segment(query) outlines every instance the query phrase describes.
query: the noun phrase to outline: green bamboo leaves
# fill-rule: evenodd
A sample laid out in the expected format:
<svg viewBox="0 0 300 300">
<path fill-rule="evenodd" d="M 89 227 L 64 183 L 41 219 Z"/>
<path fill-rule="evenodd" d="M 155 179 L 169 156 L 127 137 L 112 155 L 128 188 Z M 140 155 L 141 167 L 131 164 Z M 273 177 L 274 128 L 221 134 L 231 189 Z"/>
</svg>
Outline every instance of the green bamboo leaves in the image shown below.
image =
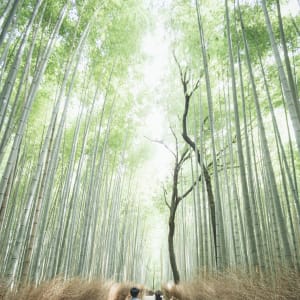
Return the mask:
<svg viewBox="0 0 300 300">
<path fill-rule="evenodd" d="M 11 289 L 32 282 L 38 283 L 62 273 L 66 279 L 72 276 L 117 278 L 123 280 L 141 277 L 141 273 L 132 267 L 133 262 L 142 258 L 140 244 L 142 237 L 142 229 L 137 213 L 124 213 L 124 209 L 132 200 L 131 175 L 133 171 L 125 160 L 131 135 L 123 131 L 121 137 L 118 126 L 131 127 L 130 120 L 125 124 L 126 110 L 117 102 L 119 85 L 140 39 L 140 17 L 126 17 L 130 10 L 139 16 L 144 7 L 131 0 L 126 6 L 108 1 L 40 1 L 10 1 L 2 8 L 0 43 L 1 74 L 0 89 L 0 145 L 0 169 L 1 173 L 0 190 L 0 242 L 2 246 L 0 251 L 1 273 Z M 125 222 L 130 214 L 131 222 Z M 125 142 L 115 141 L 120 137 Z M 121 260 L 120 251 L 124 251 Z"/>
</svg>

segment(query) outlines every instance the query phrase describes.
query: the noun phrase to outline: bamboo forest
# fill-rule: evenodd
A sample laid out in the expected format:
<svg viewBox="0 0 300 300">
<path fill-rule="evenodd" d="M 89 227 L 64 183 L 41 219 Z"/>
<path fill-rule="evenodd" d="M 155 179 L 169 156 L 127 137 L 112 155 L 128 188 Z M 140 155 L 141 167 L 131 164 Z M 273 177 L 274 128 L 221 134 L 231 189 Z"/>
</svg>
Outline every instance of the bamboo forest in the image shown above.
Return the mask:
<svg viewBox="0 0 300 300">
<path fill-rule="evenodd" d="M 214 299 L 300 299 L 300 0 L 0 0 L 0 299 L 87 300 L 135 300 L 131 287 L 137 287 L 139 299 L 191 300 Z"/>
</svg>

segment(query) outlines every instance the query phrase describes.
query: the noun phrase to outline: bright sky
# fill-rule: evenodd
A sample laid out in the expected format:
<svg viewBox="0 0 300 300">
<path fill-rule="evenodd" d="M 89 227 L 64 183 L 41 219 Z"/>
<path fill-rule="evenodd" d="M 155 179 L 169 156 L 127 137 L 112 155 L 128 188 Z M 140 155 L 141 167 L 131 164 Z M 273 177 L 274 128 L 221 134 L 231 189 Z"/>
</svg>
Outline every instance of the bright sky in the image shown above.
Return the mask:
<svg viewBox="0 0 300 300">
<path fill-rule="evenodd" d="M 149 108 L 148 113 L 143 118 L 143 125 L 140 129 L 140 134 L 143 138 L 145 143 L 149 143 L 152 144 L 153 151 L 151 160 L 147 169 L 149 173 L 153 173 L 156 180 L 162 181 L 169 172 L 170 154 L 162 145 L 148 141 L 145 137 L 154 140 L 164 140 L 164 137 L 167 133 L 169 125 L 164 107 L 159 101 L 159 93 L 161 93 L 161 86 L 167 76 L 169 55 L 170 55 L 169 42 L 161 17 L 157 16 L 157 20 L 155 28 L 153 31 L 146 34 L 142 43 L 142 51 L 148 56 L 142 66 L 143 81 L 136 84 L 143 85 L 143 89 L 147 91 L 145 96 Z"/>
<path fill-rule="evenodd" d="M 148 140 L 147 138 L 154 140 L 164 140 L 164 136 L 169 133 L 169 126 L 165 110 L 159 100 L 159 93 L 162 93 L 161 88 L 162 83 L 167 76 L 169 56 L 170 54 L 169 43 L 163 23 L 162 16 L 159 16 L 159 9 L 155 9 L 161 5 L 163 1 L 152 1 L 150 6 L 156 11 L 156 22 L 154 30 L 146 34 L 142 43 L 142 51 L 146 54 L 146 58 L 141 67 L 143 80 L 137 84 L 143 87 L 137 87 L 137 91 L 141 88 L 146 90 L 146 100 L 149 108 L 147 114 L 143 118 L 142 126 L 139 129 L 139 138 L 151 148 L 151 157 L 143 166 L 141 172 L 141 181 L 139 186 L 146 209 L 149 207 L 153 214 L 150 218 L 151 225 L 147 229 L 148 252 L 150 257 L 152 271 L 155 271 L 158 280 L 160 277 L 160 264 L 161 250 L 163 247 L 163 242 L 166 246 L 167 234 L 165 230 L 167 222 L 161 218 L 153 206 L 154 197 L 158 193 L 162 195 L 162 183 L 172 170 L 170 165 L 173 157 L 162 145 Z"/>
<path fill-rule="evenodd" d="M 289 0 L 286 5 L 282 5 L 281 8 L 282 12 L 281 10 L 283 16 L 290 15 L 295 16 L 299 14 L 300 12 L 300 4 L 299 0 Z"/>
</svg>

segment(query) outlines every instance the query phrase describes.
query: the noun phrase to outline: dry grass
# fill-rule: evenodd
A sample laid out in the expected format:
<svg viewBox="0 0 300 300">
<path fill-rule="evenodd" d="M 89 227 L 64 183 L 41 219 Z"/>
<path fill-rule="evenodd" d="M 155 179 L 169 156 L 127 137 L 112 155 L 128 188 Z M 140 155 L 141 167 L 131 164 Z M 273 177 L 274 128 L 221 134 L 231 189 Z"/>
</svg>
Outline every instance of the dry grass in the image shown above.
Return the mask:
<svg viewBox="0 0 300 300">
<path fill-rule="evenodd" d="M 143 285 L 138 284 L 130 282 L 125 282 L 127 283 L 115 283 L 111 286 L 108 297 L 104 299 L 113 300 L 129 300 L 131 299 L 130 294 L 130 289 L 134 286 L 140 289 L 139 299 L 143 297 L 145 293 L 145 289 Z"/>
<path fill-rule="evenodd" d="M 276 278 L 265 280 L 258 279 L 258 276 L 252 277 L 247 274 L 241 273 L 225 273 L 209 276 L 196 278 L 192 281 L 188 282 L 184 282 L 178 285 L 169 286 L 167 285 L 163 286 L 164 299 L 183 300 L 238 300 L 242 299 L 249 300 L 270 300 L 274 299 L 279 300 L 300 300 L 300 274 L 289 272 L 281 272 L 280 276 Z M 6 291 L 4 283 L 0 281 L 0 300 L 130 300 L 129 294 L 131 286 L 137 286 L 141 291 L 139 297 L 142 298 L 146 291 L 144 286 L 130 282 L 120 283 L 107 282 L 94 280 L 89 282 L 81 279 L 76 278 L 65 281 L 59 277 L 50 281 L 42 283 L 39 287 L 30 286 L 22 289 L 17 293 L 5 293 Z"/>
<path fill-rule="evenodd" d="M 76 278 L 65 281 L 61 278 L 57 278 L 50 281 L 45 282 L 38 286 L 39 287 L 30 286 L 21 289 L 16 293 L 7 291 L 4 284 L 0 282 L 0 300 L 129 300 L 130 289 L 133 285 L 137 286 L 141 291 L 141 298 L 144 292 L 144 287 L 140 285 L 128 282 L 129 283 L 120 283 L 106 282 L 94 280 L 89 282 L 78 278 Z"/>
<path fill-rule="evenodd" d="M 280 277 L 264 280 L 244 274 L 238 273 L 234 273 L 218 274 L 205 279 L 196 278 L 192 281 L 170 286 L 166 285 L 162 288 L 166 299 L 181 300 L 211 300 L 215 299 L 226 300 L 255 300 L 269 300 L 274 299 L 278 300 L 289 299 L 293 300 L 300 299 L 300 274 L 296 274 L 289 272 L 282 272 Z"/>
</svg>

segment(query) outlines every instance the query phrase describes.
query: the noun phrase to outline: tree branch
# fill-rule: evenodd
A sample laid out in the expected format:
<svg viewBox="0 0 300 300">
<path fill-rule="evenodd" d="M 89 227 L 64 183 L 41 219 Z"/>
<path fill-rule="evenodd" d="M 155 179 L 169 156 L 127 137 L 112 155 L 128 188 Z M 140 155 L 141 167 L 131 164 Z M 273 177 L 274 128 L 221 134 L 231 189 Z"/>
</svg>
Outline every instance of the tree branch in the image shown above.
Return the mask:
<svg viewBox="0 0 300 300">
<path fill-rule="evenodd" d="M 175 152 L 171 150 L 168 146 L 169 145 L 167 145 L 161 140 L 152 139 L 146 136 L 144 136 L 145 138 L 152 142 L 158 143 L 162 145 L 176 158 L 176 156 Z"/>
<path fill-rule="evenodd" d="M 173 50 L 172 54 L 173 54 L 174 59 L 177 65 L 179 70 L 182 83 L 185 81 L 183 80 L 184 78 L 183 74 L 182 69 L 179 63 L 174 50 Z"/>
<path fill-rule="evenodd" d="M 167 196 L 166 198 L 167 192 L 164 186 L 163 185 L 164 195 L 164 199 L 165 203 L 170 210 L 171 210 L 171 207 L 167 200 Z"/>
<path fill-rule="evenodd" d="M 189 98 L 192 96 L 194 92 L 198 89 L 200 82 L 200 80 L 198 79 L 191 92 L 188 94 Z"/>
<path fill-rule="evenodd" d="M 181 196 L 178 197 L 178 201 L 181 201 L 182 200 L 190 194 L 193 190 L 197 183 L 197 181 L 195 181 L 191 187 Z M 201 175 L 199 175 L 198 181 L 201 181 L 202 177 L 201 179 Z"/>
<path fill-rule="evenodd" d="M 180 159 L 178 163 L 178 166 L 181 167 L 181 165 L 190 157 L 190 153 L 189 155 L 188 150 L 190 149 L 186 149 L 182 154 Z M 188 153 L 188 156 L 187 154 Z"/>
</svg>

